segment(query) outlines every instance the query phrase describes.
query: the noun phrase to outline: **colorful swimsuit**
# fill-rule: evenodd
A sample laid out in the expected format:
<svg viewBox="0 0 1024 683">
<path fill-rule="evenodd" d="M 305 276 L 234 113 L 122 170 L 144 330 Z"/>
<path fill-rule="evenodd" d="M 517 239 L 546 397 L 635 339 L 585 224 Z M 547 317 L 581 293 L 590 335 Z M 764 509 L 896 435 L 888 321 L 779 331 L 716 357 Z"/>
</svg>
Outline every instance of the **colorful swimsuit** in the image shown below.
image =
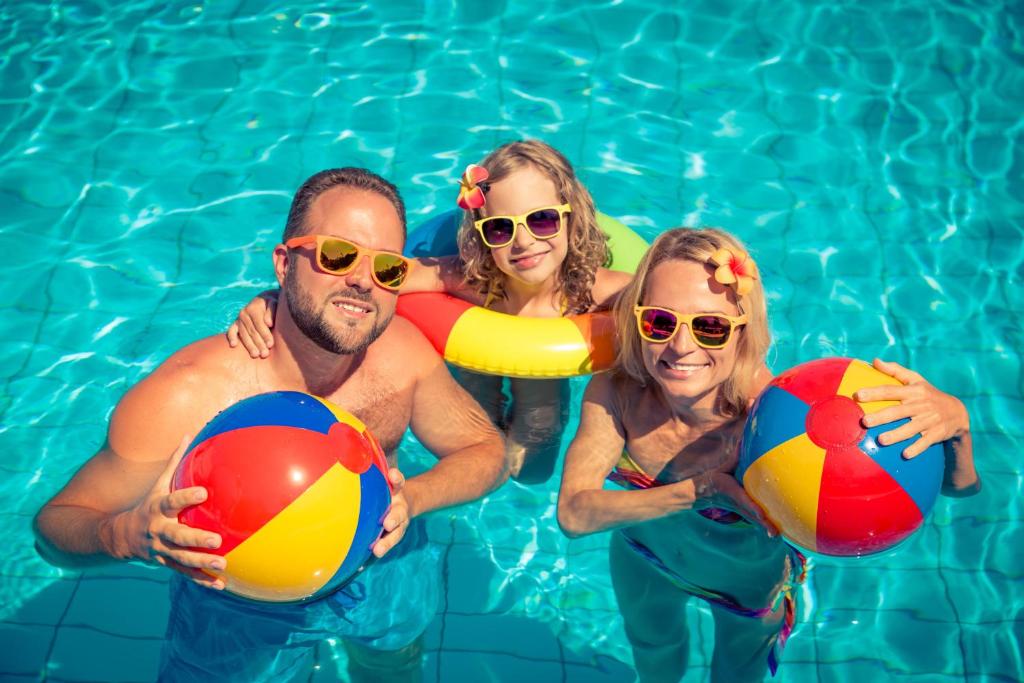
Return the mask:
<svg viewBox="0 0 1024 683">
<path fill-rule="evenodd" d="M 689 581 L 671 569 L 652 551 L 644 545 L 623 533 L 623 538 L 632 549 L 647 560 L 676 587 L 736 615 L 753 618 L 763 618 L 772 613 L 781 597 L 784 605 L 784 615 L 777 638 L 768 655 L 768 665 L 773 677 L 777 670 L 782 649 L 794 627 L 796 605 L 792 587 L 805 581 L 807 570 L 807 559 L 797 550 L 789 545 L 790 578 L 767 607 L 753 608 L 744 606 L 727 594 L 701 587 Z M 669 482 L 661 482 L 644 472 L 624 450 L 619 462 L 608 476 L 607 480 L 629 489 L 646 489 L 663 485 Z M 736 512 L 720 508 L 703 508 L 695 512 L 714 522 L 729 525 L 753 526 Z"/>
</svg>

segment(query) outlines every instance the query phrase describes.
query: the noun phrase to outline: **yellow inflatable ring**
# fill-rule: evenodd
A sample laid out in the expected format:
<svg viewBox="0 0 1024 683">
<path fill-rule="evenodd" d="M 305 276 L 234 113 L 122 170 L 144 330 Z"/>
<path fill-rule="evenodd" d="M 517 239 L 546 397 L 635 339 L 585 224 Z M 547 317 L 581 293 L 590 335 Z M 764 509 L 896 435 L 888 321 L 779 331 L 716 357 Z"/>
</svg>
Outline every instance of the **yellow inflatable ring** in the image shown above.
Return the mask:
<svg viewBox="0 0 1024 683">
<path fill-rule="evenodd" d="M 422 331 L 445 360 L 459 367 L 481 373 L 519 378 L 562 378 L 588 374 L 608 369 L 614 360 L 615 334 L 614 322 L 610 312 L 599 312 L 559 318 L 535 318 L 516 316 L 489 310 L 443 293 L 416 293 L 399 296 L 396 312 L 411 321 Z M 613 269 L 632 272 L 646 248 L 646 242 L 628 227 L 600 213 L 598 224 L 609 237 Z M 437 226 L 455 220 L 446 215 L 430 222 L 411 236 L 410 241 L 417 244 L 438 243 L 424 229 L 441 232 Z M 421 255 L 419 248 L 412 254 Z"/>
<path fill-rule="evenodd" d="M 528 318 L 493 311 L 443 293 L 415 293 L 399 296 L 396 312 L 411 321 L 423 332 L 446 361 L 463 368 L 481 373 L 522 378 L 561 378 L 593 373 L 609 368 L 614 358 L 614 322 L 609 311 L 558 318 Z"/>
</svg>

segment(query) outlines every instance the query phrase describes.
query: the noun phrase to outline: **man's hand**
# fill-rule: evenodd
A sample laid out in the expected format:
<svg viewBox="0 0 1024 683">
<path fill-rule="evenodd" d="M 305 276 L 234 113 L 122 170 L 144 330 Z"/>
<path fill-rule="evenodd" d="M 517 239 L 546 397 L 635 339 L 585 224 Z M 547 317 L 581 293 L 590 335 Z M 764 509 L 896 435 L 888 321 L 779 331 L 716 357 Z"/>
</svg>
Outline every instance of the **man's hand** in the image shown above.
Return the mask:
<svg viewBox="0 0 1024 683">
<path fill-rule="evenodd" d="M 178 521 L 178 514 L 187 507 L 201 503 L 208 497 L 204 487 L 190 487 L 169 493 L 171 479 L 189 444 L 190 437 L 185 437 L 150 491 L 134 508 L 118 515 L 113 521 L 114 539 L 122 539 L 127 548 L 118 554 L 157 563 L 186 575 L 198 584 L 219 590 L 225 588 L 225 582 L 206 570 L 219 571 L 226 567 L 226 560 L 222 557 L 197 551 L 194 548 L 218 548 L 222 541 L 218 534 L 186 526 Z"/>
<path fill-rule="evenodd" d="M 392 502 L 384 518 L 383 525 L 384 533 L 373 545 L 372 552 L 378 558 L 382 557 L 399 543 L 407 531 L 410 521 L 410 513 L 409 506 L 404 494 L 405 477 L 397 468 L 391 467 L 387 473 L 392 486 Z"/>
</svg>

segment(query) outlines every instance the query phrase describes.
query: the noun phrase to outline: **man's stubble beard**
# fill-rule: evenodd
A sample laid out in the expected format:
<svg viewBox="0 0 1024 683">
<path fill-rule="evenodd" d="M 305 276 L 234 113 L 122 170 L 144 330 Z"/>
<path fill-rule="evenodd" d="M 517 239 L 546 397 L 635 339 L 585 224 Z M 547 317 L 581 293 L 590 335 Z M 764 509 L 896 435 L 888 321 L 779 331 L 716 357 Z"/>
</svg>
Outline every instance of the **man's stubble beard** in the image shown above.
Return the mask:
<svg viewBox="0 0 1024 683">
<path fill-rule="evenodd" d="M 393 316 L 393 312 L 382 319 L 378 319 L 369 332 L 359 339 L 352 339 L 350 335 L 339 334 L 327 321 L 326 308 L 332 304 L 326 303 L 318 310 L 313 298 L 300 287 L 294 275 L 294 269 L 289 269 L 285 277 L 284 292 L 292 318 L 301 332 L 318 346 L 329 352 L 342 355 L 355 355 L 361 353 L 384 333 Z M 370 293 L 349 288 L 332 294 L 372 304 Z M 379 309 L 374 305 L 374 310 L 380 315 Z"/>
</svg>

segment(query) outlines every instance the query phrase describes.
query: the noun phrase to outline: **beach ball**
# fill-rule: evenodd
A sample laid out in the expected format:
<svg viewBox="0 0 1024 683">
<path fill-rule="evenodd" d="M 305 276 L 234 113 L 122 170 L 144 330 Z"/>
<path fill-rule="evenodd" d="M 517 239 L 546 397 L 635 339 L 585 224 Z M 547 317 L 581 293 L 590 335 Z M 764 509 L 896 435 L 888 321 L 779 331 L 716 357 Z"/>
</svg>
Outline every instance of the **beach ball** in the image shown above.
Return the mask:
<svg viewBox="0 0 1024 683">
<path fill-rule="evenodd" d="M 343 409 L 321 398 L 298 392 L 272 392 L 251 397 L 234 404 L 214 417 L 194 440 L 172 477 L 172 490 L 199 485 L 208 489 L 207 501 L 184 509 L 178 517 L 183 524 L 221 534 L 223 541 L 219 549 L 196 549 L 226 557 L 224 572 L 209 572 L 225 580 L 226 590 L 241 597 L 268 602 L 292 602 L 316 599 L 331 593 L 360 571 L 370 556 L 370 547 L 382 532 L 381 522 L 391 500 L 385 453 L 363 423 Z"/>
<path fill-rule="evenodd" d="M 860 403 L 851 398 L 858 389 L 900 383 L 862 361 L 845 358 L 830 358 L 804 363 L 775 377 L 755 402 L 745 426 L 736 475 L 749 495 L 759 504 L 788 540 L 810 551 L 828 555 L 857 556 L 883 551 L 902 541 L 920 527 L 937 498 L 943 477 L 944 459 L 941 445 L 934 445 L 910 461 L 900 455 L 912 440 L 882 446 L 877 441 L 877 436 L 907 421 L 903 420 L 867 429 L 861 425 L 862 416 L 898 403 L 891 401 Z"/>
</svg>

